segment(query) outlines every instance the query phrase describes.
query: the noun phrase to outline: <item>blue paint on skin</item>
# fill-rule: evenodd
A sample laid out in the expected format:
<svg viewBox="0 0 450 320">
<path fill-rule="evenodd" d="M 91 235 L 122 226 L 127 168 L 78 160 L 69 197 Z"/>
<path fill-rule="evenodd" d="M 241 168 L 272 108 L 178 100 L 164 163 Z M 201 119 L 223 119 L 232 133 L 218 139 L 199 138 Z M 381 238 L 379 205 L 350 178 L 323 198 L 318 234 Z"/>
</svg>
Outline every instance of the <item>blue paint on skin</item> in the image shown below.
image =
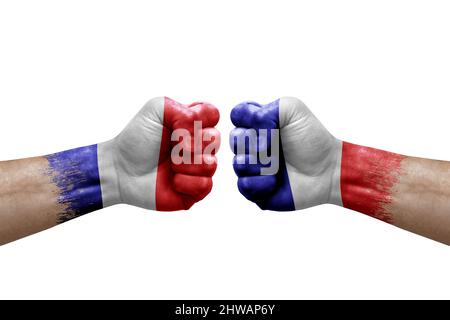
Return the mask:
<svg viewBox="0 0 450 320">
<path fill-rule="evenodd" d="M 60 215 L 58 222 L 61 223 L 84 214 L 103 208 L 97 153 L 97 144 L 89 146 L 70 150 L 50 155 L 46 157 L 49 163 L 49 173 L 60 191 L 58 198 L 58 202 L 64 205 L 66 209 Z"/>
<path fill-rule="evenodd" d="M 263 210 L 286 211 L 290 211 L 295 210 L 295 206 L 290 185 L 283 152 L 281 147 L 279 151 L 279 171 L 274 175 L 261 176 L 260 171 L 261 167 L 265 166 L 258 162 L 257 164 L 249 164 L 249 158 L 255 156 L 250 154 L 249 151 L 256 148 L 246 144 L 245 154 L 236 154 L 233 165 L 235 171 L 238 176 L 238 186 L 239 190 L 246 198 L 255 203 Z M 268 129 L 279 129 L 279 99 L 266 105 L 261 105 L 254 102 L 245 102 L 238 105 L 231 111 L 231 119 L 233 123 L 238 129 L 233 130 L 230 136 L 230 144 L 233 151 L 237 153 L 237 141 L 236 136 L 245 131 L 241 128 Z M 265 144 L 270 146 L 270 136 Z M 242 159 L 246 159 L 246 163 L 242 164 Z M 282 146 L 280 136 L 279 146 Z"/>
</svg>

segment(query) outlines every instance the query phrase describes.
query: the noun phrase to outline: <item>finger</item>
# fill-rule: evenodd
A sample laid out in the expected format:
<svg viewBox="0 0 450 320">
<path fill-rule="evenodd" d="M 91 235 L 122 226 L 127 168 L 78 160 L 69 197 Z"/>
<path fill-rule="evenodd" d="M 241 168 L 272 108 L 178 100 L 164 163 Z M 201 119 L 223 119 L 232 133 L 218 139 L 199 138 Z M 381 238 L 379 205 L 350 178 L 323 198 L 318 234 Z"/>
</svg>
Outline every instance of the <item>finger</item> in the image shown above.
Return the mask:
<svg viewBox="0 0 450 320">
<path fill-rule="evenodd" d="M 194 134 L 187 137 L 180 137 L 179 141 L 173 141 L 174 145 L 180 143 L 180 139 L 182 144 L 183 150 L 197 154 L 205 152 L 209 154 L 213 154 L 217 153 L 220 147 L 221 140 L 221 136 L 219 131 L 215 128 L 205 128 L 198 131 L 200 132 L 194 132 Z"/>
<path fill-rule="evenodd" d="M 266 130 L 264 134 L 260 134 L 258 130 L 251 128 L 234 128 L 230 133 L 229 140 L 230 146 L 232 150 L 235 154 L 255 154 L 258 152 L 267 150 L 270 146 L 270 139 L 271 133 Z"/>
<path fill-rule="evenodd" d="M 234 108 L 231 113 L 231 119 L 233 123 L 236 127 L 254 128 L 258 128 L 275 129 L 279 127 L 279 99 L 273 102 L 266 105 L 261 105 L 254 102 L 245 102 L 240 104 Z"/>
<path fill-rule="evenodd" d="M 257 148 L 257 135 L 255 129 L 247 129 L 242 127 L 233 129 L 230 133 L 229 140 L 230 146 L 232 150 L 235 154 L 250 154 L 248 153 L 256 154 Z"/>
<path fill-rule="evenodd" d="M 213 127 L 218 123 L 220 116 L 218 109 L 211 104 L 204 102 L 197 102 L 190 105 L 184 105 L 171 99 L 166 97 L 164 105 L 164 125 L 172 130 L 179 129 L 185 129 L 193 133 L 195 121 L 197 121 L 200 127 L 200 128 Z"/>
<path fill-rule="evenodd" d="M 262 176 L 240 177 L 238 180 L 238 188 L 241 194 L 249 200 L 255 202 L 267 195 L 273 193 L 276 188 L 276 176 L 272 175 L 268 175 L 266 176 Z"/>
<path fill-rule="evenodd" d="M 187 195 L 183 195 L 182 197 L 184 205 L 184 209 L 187 210 L 188 210 L 198 201 L 192 198 L 192 197 Z"/>
<path fill-rule="evenodd" d="M 233 163 L 233 167 L 235 172 L 237 176 L 241 177 L 250 176 L 256 176 L 261 175 L 261 168 L 266 167 L 258 162 L 256 156 L 247 154 L 239 154 L 234 157 Z"/>
<path fill-rule="evenodd" d="M 197 201 L 202 200 L 211 191 L 212 187 L 212 178 L 208 177 L 198 176 L 193 176 L 180 173 L 176 173 L 173 178 L 173 182 L 174 190 L 179 193 L 183 194 L 188 195 Z"/>
<path fill-rule="evenodd" d="M 237 127 L 251 128 L 254 127 L 254 120 L 253 122 L 254 115 L 262 108 L 259 104 L 252 102 L 244 102 L 239 104 L 233 108 L 230 115 L 232 123 Z"/>
<path fill-rule="evenodd" d="M 182 154 L 191 153 L 197 155 L 205 154 L 212 155 L 216 154 L 220 148 L 220 132 L 215 128 L 206 128 L 198 130 L 201 132 L 196 132 L 192 135 L 186 131 L 183 131 L 182 134 L 178 135 L 179 131 L 175 131 L 171 138 L 172 142 L 171 141 L 172 153 L 174 155 L 181 156 Z"/>
<path fill-rule="evenodd" d="M 210 103 L 202 102 L 197 102 L 189 106 L 189 110 L 194 113 L 195 120 L 202 121 L 202 128 L 212 127 L 216 126 L 220 118 L 220 114 L 217 108 Z"/>
<path fill-rule="evenodd" d="M 205 154 L 201 155 L 196 155 L 191 163 L 186 163 L 176 164 L 172 162 L 172 170 L 176 173 L 181 173 L 186 175 L 197 176 L 201 176 L 212 177 L 216 171 L 217 165 L 217 158 L 213 155 L 208 155 Z"/>
<path fill-rule="evenodd" d="M 213 155 L 217 153 L 219 151 L 221 142 L 221 136 L 220 131 L 215 128 L 208 127 L 203 129 L 202 133 L 203 139 L 203 147 L 202 151 L 207 154 L 211 154 Z"/>
</svg>

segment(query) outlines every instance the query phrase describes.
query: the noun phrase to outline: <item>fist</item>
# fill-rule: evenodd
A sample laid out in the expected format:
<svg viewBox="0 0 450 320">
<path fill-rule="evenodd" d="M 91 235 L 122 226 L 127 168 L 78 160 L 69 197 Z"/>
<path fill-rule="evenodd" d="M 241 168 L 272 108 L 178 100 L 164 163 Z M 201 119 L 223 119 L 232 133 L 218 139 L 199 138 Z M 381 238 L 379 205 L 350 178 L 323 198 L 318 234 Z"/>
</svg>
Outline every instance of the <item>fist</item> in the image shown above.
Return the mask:
<svg viewBox="0 0 450 320">
<path fill-rule="evenodd" d="M 212 187 L 212 178 L 217 166 L 217 160 L 215 155 L 220 145 L 220 133 L 213 127 L 219 122 L 219 112 L 212 104 L 201 102 L 184 105 L 166 97 L 151 99 L 138 113 L 121 133 L 114 139 L 99 146 L 102 162 L 101 166 L 107 168 L 107 174 L 102 185 L 102 190 L 105 206 L 117 203 L 124 203 L 150 209 L 162 211 L 171 211 L 188 209 L 195 203 L 203 199 L 210 191 Z"/>
<path fill-rule="evenodd" d="M 298 99 L 290 97 L 285 97 L 263 106 L 254 102 L 245 102 L 238 105 L 231 111 L 231 119 L 236 128 L 230 133 L 230 145 L 235 154 L 233 166 L 238 178 L 238 189 L 249 200 L 256 203 L 263 210 L 286 211 L 301 209 L 325 203 L 340 204 L 340 179 L 339 172 L 340 164 L 341 142 L 332 136 L 305 105 Z"/>
</svg>

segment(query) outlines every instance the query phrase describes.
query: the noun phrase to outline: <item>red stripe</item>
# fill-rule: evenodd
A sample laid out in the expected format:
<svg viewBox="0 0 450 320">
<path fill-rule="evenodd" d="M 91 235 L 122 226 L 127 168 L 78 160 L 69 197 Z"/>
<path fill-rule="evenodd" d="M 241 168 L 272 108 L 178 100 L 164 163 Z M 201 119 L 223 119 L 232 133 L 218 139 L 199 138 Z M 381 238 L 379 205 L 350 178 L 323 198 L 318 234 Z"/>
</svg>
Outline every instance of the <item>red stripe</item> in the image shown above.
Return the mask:
<svg viewBox="0 0 450 320">
<path fill-rule="evenodd" d="M 343 206 L 350 209 L 361 212 L 378 219 L 388 222 L 392 222 L 391 214 L 387 210 L 388 205 L 392 202 L 392 190 L 401 175 L 401 163 L 405 156 L 400 155 L 385 151 L 344 142 L 343 144 L 341 170 L 341 193 Z"/>
<path fill-rule="evenodd" d="M 163 211 L 171 211 L 188 209 L 196 202 L 201 200 L 211 191 L 212 185 L 212 176 L 216 168 L 216 160 L 214 155 L 207 156 L 213 160 L 212 164 L 201 163 L 196 165 L 196 163 L 176 165 L 171 162 L 171 148 L 180 142 L 171 142 L 171 133 L 176 129 L 186 129 L 194 136 L 187 142 L 188 152 L 192 152 L 196 150 L 193 146 L 196 139 L 200 138 L 200 152 L 202 152 L 204 147 L 210 143 L 220 144 L 220 133 L 216 130 L 212 129 L 217 123 L 220 116 L 217 108 L 207 103 L 199 102 L 188 105 L 184 105 L 165 97 L 164 106 L 164 116 L 160 151 L 156 182 L 156 210 Z M 209 134 L 213 140 L 207 143 L 203 140 L 203 134 Z M 200 132 L 196 132 L 194 125 L 195 121 L 201 121 L 202 127 L 198 128 Z M 204 160 L 203 153 L 196 157 Z M 192 160 L 195 154 L 190 154 Z"/>
<path fill-rule="evenodd" d="M 164 105 L 164 113 L 162 134 L 160 151 L 156 182 L 156 210 L 161 211 L 174 211 L 187 208 L 193 205 L 194 201 L 190 201 L 187 197 L 183 197 L 175 192 L 172 183 L 174 174 L 171 168 L 170 154 L 171 150 L 171 133 L 173 129 L 173 120 L 176 115 L 176 111 L 178 103 L 166 97 Z"/>
</svg>

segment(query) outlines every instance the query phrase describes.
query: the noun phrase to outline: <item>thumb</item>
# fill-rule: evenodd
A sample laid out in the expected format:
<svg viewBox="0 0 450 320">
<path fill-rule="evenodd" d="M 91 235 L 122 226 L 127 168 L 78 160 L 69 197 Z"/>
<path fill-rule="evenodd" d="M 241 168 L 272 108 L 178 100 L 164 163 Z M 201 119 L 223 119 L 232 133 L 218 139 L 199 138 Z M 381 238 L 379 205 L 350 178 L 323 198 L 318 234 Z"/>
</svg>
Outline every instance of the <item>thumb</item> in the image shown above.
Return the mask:
<svg viewBox="0 0 450 320">
<path fill-rule="evenodd" d="M 297 121 L 301 121 L 301 120 L 309 118 L 310 116 L 314 116 L 307 106 L 299 99 L 294 97 L 284 97 L 279 99 L 279 124 L 281 129 Z"/>
</svg>

